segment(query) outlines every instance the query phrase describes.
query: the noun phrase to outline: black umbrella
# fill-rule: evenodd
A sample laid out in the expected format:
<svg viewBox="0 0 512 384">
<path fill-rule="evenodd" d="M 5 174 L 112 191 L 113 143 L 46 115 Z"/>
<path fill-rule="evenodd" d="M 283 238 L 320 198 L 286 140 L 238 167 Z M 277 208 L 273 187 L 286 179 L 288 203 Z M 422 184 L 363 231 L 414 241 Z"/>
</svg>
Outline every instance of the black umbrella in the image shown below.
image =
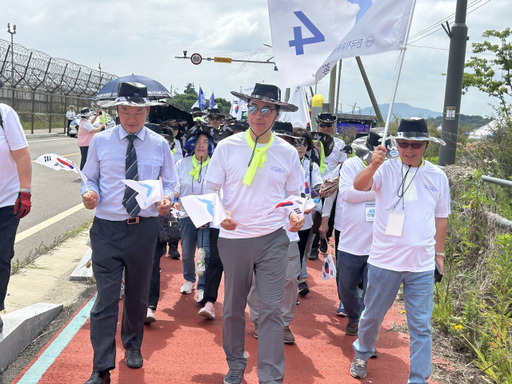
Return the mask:
<svg viewBox="0 0 512 384">
<path fill-rule="evenodd" d="M 110 81 L 102 87 L 94 98 L 94 100 L 100 100 L 115 99 L 117 95 L 118 87 L 119 83 L 126 82 L 137 82 L 146 85 L 148 92 L 148 98 L 153 99 L 169 98 L 172 96 L 167 89 L 159 82 L 150 78 L 144 76 L 131 74 L 133 75 L 119 77 Z"/>
</svg>

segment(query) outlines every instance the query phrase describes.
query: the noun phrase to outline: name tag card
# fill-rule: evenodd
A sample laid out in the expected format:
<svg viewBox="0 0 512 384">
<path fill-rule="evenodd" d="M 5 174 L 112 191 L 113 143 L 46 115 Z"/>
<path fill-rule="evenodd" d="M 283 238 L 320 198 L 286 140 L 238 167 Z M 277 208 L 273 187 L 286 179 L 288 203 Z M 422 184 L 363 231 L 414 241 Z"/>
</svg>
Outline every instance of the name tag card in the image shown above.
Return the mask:
<svg viewBox="0 0 512 384">
<path fill-rule="evenodd" d="M 398 212 L 393 212 L 389 214 L 385 232 L 386 235 L 401 237 L 402 235 L 403 228 L 405 217 L 406 216 L 402 213 Z"/>
<path fill-rule="evenodd" d="M 375 203 L 366 203 L 365 206 L 365 211 L 366 221 L 369 222 L 374 222 L 375 220 Z"/>
</svg>

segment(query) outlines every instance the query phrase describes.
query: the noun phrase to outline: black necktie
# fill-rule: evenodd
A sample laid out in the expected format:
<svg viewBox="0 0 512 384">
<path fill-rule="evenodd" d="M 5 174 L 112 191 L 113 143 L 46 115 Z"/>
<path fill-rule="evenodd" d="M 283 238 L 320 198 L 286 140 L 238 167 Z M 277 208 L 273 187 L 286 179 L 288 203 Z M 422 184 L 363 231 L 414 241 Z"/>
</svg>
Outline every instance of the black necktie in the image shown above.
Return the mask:
<svg viewBox="0 0 512 384">
<path fill-rule="evenodd" d="M 133 180 L 139 180 L 138 174 L 137 159 L 135 148 L 133 143 L 136 138 L 136 135 L 131 135 L 126 136 L 129 141 L 126 152 L 125 163 L 125 178 Z M 135 198 L 137 192 L 130 187 L 126 186 L 122 204 L 126 209 L 130 216 L 136 217 L 140 211 L 140 207 L 137 202 Z"/>
</svg>

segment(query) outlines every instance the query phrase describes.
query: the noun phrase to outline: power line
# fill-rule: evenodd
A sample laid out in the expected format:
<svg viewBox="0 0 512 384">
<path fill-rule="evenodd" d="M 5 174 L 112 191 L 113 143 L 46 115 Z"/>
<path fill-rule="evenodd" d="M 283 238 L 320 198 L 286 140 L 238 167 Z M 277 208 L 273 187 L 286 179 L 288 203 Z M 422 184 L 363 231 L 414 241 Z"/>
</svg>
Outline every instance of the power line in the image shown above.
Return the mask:
<svg viewBox="0 0 512 384">
<path fill-rule="evenodd" d="M 409 37 L 409 45 L 410 45 L 431 35 L 441 30 L 441 24 L 447 21 L 451 21 L 455 17 L 455 13 L 451 13 L 450 15 L 437 22 L 433 24 L 421 31 Z M 475 0 L 469 4 L 467 8 L 467 15 L 477 10 L 491 1 L 492 0 Z"/>
</svg>

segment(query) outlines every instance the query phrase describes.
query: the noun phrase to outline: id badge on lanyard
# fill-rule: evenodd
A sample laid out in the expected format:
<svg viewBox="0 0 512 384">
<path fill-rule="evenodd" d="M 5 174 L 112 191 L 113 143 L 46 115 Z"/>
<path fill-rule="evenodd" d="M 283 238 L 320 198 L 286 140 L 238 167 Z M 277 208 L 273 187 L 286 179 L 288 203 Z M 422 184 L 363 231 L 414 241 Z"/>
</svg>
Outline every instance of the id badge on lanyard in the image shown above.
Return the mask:
<svg viewBox="0 0 512 384">
<path fill-rule="evenodd" d="M 405 217 L 405 212 L 398 210 L 392 210 L 389 215 L 386 226 L 385 233 L 387 235 L 398 237 L 402 237 L 403 228 Z"/>
</svg>

